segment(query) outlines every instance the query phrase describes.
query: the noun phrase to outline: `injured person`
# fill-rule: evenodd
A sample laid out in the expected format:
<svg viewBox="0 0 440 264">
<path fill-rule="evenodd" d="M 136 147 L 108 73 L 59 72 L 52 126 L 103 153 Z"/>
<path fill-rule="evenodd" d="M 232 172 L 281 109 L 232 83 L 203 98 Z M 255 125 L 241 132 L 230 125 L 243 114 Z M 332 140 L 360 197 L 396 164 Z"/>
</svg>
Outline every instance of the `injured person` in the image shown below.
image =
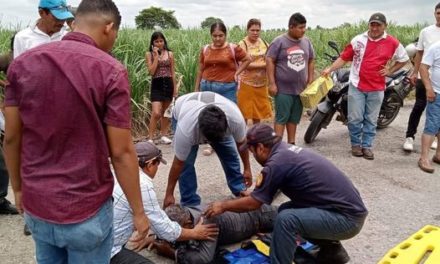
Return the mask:
<svg viewBox="0 0 440 264">
<path fill-rule="evenodd" d="M 213 240 L 195 241 L 195 240 L 172 243 L 161 240 L 155 240 L 154 245 L 158 254 L 173 259 L 178 263 L 189 263 L 193 264 L 204 263 L 211 263 L 220 247 L 231 244 L 243 241 L 258 233 L 272 232 L 273 224 L 278 212 L 278 207 L 268 205 L 264 205 L 257 210 L 243 213 L 225 212 L 222 214 L 205 220 L 205 222 L 211 223 L 215 223 L 219 229 L 218 236 Z M 182 207 L 179 205 L 172 205 L 164 209 L 170 219 L 178 223 L 185 228 L 190 228 L 199 221 L 204 208 L 200 206 L 196 207 Z"/>
</svg>

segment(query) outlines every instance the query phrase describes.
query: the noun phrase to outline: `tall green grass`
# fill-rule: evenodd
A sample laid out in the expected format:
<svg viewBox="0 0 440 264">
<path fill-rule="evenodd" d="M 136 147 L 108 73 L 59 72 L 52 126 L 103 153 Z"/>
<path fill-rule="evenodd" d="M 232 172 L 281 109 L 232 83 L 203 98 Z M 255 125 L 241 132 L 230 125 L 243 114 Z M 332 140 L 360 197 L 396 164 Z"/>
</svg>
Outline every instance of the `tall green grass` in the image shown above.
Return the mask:
<svg viewBox="0 0 440 264">
<path fill-rule="evenodd" d="M 139 133 L 146 130 L 146 126 L 150 111 L 149 100 L 150 83 L 151 79 L 147 72 L 145 61 L 145 54 L 148 49 L 152 30 L 121 29 L 119 33 L 117 41 L 113 50 L 115 57 L 123 63 L 127 67 L 132 88 L 133 118 L 134 130 Z M 210 38 L 209 29 L 188 29 L 182 30 L 172 29 L 164 30 L 164 34 L 167 39 L 169 47 L 175 53 L 176 67 L 176 74 L 182 77 L 182 84 L 180 88 L 180 94 L 191 92 L 194 86 L 196 72 L 198 65 L 198 56 L 201 48 L 210 42 Z M 341 49 L 356 35 L 367 30 L 368 26 L 367 22 L 361 22 L 356 24 L 346 25 L 331 29 L 318 29 L 308 30 L 306 34 L 312 40 L 316 55 L 316 67 L 318 70 L 324 68 L 329 63 L 322 54 L 325 52 L 332 52 L 326 43 L 330 40 L 336 41 Z M 427 25 L 416 24 L 412 26 L 401 26 L 390 24 L 387 30 L 388 33 L 398 38 L 404 46 L 414 40 L 418 35 L 422 27 Z M 9 40 L 14 30 L 5 29 L 0 26 L 0 52 L 7 52 L 9 48 Z M 243 38 L 246 34 L 245 30 L 234 28 L 228 32 L 228 41 L 233 42 L 237 42 Z M 274 30 L 267 30 L 262 32 L 262 37 L 269 43 L 277 36 L 284 33 L 286 31 Z"/>
</svg>

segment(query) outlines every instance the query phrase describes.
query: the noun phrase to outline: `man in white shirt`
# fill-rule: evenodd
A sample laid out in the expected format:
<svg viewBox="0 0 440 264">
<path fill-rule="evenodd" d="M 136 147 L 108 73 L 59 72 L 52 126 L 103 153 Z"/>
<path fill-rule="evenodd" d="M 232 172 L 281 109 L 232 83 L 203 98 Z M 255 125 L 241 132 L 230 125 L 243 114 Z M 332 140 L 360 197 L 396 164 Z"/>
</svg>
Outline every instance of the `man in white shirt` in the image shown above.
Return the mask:
<svg viewBox="0 0 440 264">
<path fill-rule="evenodd" d="M 217 93 L 207 91 L 190 93 L 179 97 L 176 101 L 172 116 L 173 121 L 174 139 L 173 143 L 175 155 L 169 174 L 167 187 L 164 202 L 164 208 L 175 203 L 174 192 L 177 182 L 179 183 L 180 197 L 180 203 L 184 206 L 196 206 L 201 204 L 201 198 L 197 193 L 197 178 L 195 166 L 199 145 L 209 143 L 216 153 L 222 165 L 229 189 L 236 196 L 242 196 L 247 194 L 246 188 L 252 186 L 252 178 L 249 155 L 246 151 L 238 151 L 239 147 L 244 144 L 246 132 L 246 123 L 237 105 L 230 100 Z M 241 172 L 239 155 L 243 164 L 243 174 Z"/>
<path fill-rule="evenodd" d="M 149 142 L 139 142 L 135 146 L 139 162 L 140 185 L 144 209 L 150 221 L 150 228 L 158 238 L 171 242 L 190 240 L 211 240 L 218 235 L 218 229 L 215 224 L 203 224 L 203 218 L 192 229 L 182 228 L 177 222 L 171 221 L 159 205 L 152 180 L 156 175 L 160 162 L 166 164 L 161 152 L 155 145 Z M 113 194 L 114 202 L 114 242 L 111 254 L 111 264 L 131 263 L 148 264 L 153 263 L 130 249 L 123 248 L 133 233 L 133 229 L 132 213 L 127 200 L 119 184 L 115 183 Z M 132 246 L 138 251 L 154 241 L 154 237 L 148 237 L 143 241 Z"/>
<path fill-rule="evenodd" d="M 412 84 L 415 85 L 416 93 L 415 92 L 416 100 L 410 115 L 406 132 L 406 138 L 403 147 L 404 150 L 410 152 L 414 150 L 414 139 L 420 119 L 427 104 L 427 100 L 425 87 L 419 75 L 419 70 L 422 59 L 424 56 L 424 51 L 426 51 L 435 43 L 440 40 L 440 3 L 435 6 L 434 14 L 436 21 L 436 23 L 425 28 L 420 32 L 417 45 L 416 46 L 417 52 L 414 59 L 414 70 L 411 77 Z M 434 141 L 430 148 L 437 149 L 437 142 Z"/>
<path fill-rule="evenodd" d="M 428 103 L 426 110 L 426 118 L 424 131 L 422 137 L 422 149 L 420 158 L 418 164 L 421 170 L 429 173 L 433 173 L 434 169 L 430 163 L 429 158 L 429 148 L 436 136 L 439 141 L 440 137 L 440 63 L 440 42 L 437 42 L 430 47 L 427 51 L 421 62 L 420 69 L 420 75 L 426 90 L 426 95 Z M 432 159 L 434 163 L 440 164 L 440 150 L 438 147 Z"/>
<path fill-rule="evenodd" d="M 24 52 L 36 46 L 54 41 L 59 41 L 67 33 L 64 26 L 65 21 L 74 17 L 68 9 L 66 0 L 40 0 L 38 10 L 40 17 L 36 22 L 36 23 L 21 31 L 16 34 L 14 42 L 14 50 L 13 57 L 15 58 Z"/>
</svg>

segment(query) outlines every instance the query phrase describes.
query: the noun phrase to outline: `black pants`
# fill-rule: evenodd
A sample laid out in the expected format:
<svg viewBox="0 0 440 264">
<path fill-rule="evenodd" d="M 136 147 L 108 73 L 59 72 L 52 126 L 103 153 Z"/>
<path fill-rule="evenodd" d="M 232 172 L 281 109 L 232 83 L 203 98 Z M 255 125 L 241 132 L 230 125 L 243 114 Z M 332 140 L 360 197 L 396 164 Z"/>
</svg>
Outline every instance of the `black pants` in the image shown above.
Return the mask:
<svg viewBox="0 0 440 264">
<path fill-rule="evenodd" d="M 425 109 L 427 104 L 427 100 L 425 87 L 421 79 L 417 79 L 415 89 L 416 100 L 408 120 L 408 125 L 406 133 L 406 138 L 410 137 L 415 138 L 415 135 L 417 131 L 417 128 L 419 124 L 421 116 L 423 113 Z"/>
<path fill-rule="evenodd" d="M 153 264 L 155 263 L 149 260 L 137 253 L 133 251 L 127 249 L 123 247 L 120 252 L 115 255 L 111 258 L 110 264 Z"/>
<path fill-rule="evenodd" d="M 0 147 L 0 201 L 7 196 L 8 187 L 9 179 L 8 174 L 5 163 L 3 153 L 3 151 Z"/>
</svg>

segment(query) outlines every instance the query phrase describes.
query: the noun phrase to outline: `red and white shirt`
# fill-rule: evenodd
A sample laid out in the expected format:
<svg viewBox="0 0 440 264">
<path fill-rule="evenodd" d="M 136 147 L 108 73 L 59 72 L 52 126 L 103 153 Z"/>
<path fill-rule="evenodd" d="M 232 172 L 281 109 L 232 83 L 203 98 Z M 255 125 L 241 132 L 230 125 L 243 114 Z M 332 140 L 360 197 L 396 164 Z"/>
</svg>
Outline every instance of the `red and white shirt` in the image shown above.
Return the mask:
<svg viewBox="0 0 440 264">
<path fill-rule="evenodd" d="M 362 92 L 366 92 L 383 91 L 385 88 L 385 77 L 381 76 L 380 72 L 390 59 L 394 59 L 399 62 L 404 62 L 410 60 L 404 48 L 397 39 L 392 36 L 385 33 L 382 37 L 376 40 L 371 39 L 368 35 L 368 31 L 353 38 L 350 43 L 344 50 L 340 56 L 343 61 L 352 61 L 350 76 L 350 82 Z"/>
</svg>

